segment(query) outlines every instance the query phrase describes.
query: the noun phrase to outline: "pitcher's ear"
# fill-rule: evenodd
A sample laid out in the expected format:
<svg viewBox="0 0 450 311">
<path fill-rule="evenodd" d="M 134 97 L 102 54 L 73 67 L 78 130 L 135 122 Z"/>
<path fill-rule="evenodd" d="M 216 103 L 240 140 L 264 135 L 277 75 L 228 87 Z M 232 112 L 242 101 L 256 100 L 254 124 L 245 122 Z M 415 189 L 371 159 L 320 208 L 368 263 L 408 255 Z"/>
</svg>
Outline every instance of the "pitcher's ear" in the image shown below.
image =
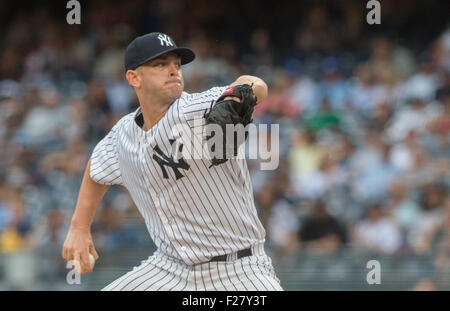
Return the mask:
<svg viewBox="0 0 450 311">
<path fill-rule="evenodd" d="M 128 82 L 130 85 L 131 86 L 135 88 L 139 88 L 141 83 L 141 78 L 139 74 L 137 69 L 135 70 L 128 70 L 126 73 L 126 78 Z"/>
</svg>

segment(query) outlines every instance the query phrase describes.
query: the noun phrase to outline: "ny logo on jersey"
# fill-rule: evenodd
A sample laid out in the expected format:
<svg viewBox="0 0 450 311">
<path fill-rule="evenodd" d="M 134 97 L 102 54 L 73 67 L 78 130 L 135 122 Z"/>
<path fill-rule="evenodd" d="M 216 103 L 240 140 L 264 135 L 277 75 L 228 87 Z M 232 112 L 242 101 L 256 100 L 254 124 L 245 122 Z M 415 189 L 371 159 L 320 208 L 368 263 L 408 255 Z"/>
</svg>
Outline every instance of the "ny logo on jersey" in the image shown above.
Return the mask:
<svg viewBox="0 0 450 311">
<path fill-rule="evenodd" d="M 173 44 L 170 37 L 168 35 L 164 34 L 160 34 L 159 33 L 158 38 L 160 41 L 161 46 L 165 46 L 163 45 L 169 46 L 173 46 Z"/>
<path fill-rule="evenodd" d="M 161 168 L 164 179 L 168 179 L 169 177 L 165 166 L 168 166 L 172 168 L 174 173 L 177 180 L 185 176 L 178 170 L 180 169 L 189 170 L 190 166 L 183 158 L 179 158 L 177 162 L 174 161 L 174 157 L 173 155 L 170 157 L 164 154 L 157 144 L 154 148 L 155 152 L 159 155 L 154 154 L 152 158 L 158 163 Z M 181 153 L 183 148 L 183 144 L 180 144 L 178 150 L 179 153 Z M 169 139 L 173 149 L 175 141 L 174 139 Z"/>
</svg>

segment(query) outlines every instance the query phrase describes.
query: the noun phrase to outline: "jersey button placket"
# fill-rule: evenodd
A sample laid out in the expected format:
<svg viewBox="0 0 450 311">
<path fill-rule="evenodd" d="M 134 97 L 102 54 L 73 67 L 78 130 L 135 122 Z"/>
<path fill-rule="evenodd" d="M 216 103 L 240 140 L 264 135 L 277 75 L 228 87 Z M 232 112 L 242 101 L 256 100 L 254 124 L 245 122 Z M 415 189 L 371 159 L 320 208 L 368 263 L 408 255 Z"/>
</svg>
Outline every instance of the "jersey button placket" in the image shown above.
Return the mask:
<svg viewBox="0 0 450 311">
<path fill-rule="evenodd" d="M 139 135 L 139 140 L 140 146 L 139 150 L 140 162 L 143 164 L 145 164 L 145 158 L 146 144 L 145 133 L 141 133 L 141 135 Z"/>
<path fill-rule="evenodd" d="M 142 172 L 144 172 L 143 177 L 144 175 L 144 181 L 146 185 L 149 190 L 152 197 L 158 199 L 154 201 L 155 205 L 158 206 L 160 205 L 159 201 L 159 194 L 155 193 L 155 192 L 149 180 L 146 169 L 150 169 L 146 164 L 148 161 L 147 157 L 149 156 L 148 149 L 147 151 L 148 146 L 147 139 L 147 133 L 143 132 L 140 136 L 141 144 L 139 153 L 140 157 L 140 162 L 142 166 Z"/>
<path fill-rule="evenodd" d="M 141 165 L 146 168 L 142 170 L 144 173 L 144 181 L 153 199 L 154 198 L 153 202 L 155 205 L 155 209 L 159 216 L 162 222 L 167 226 L 171 226 L 173 222 L 170 218 L 169 220 L 166 216 L 161 210 L 162 206 L 161 205 L 161 194 L 155 190 L 150 182 L 148 174 L 146 169 L 151 169 L 151 165 L 146 166 L 146 160 L 149 164 L 152 160 L 151 158 L 152 154 L 147 148 L 149 148 L 150 144 L 147 139 L 147 137 L 152 137 L 152 133 L 144 133 L 141 137 L 143 142 L 140 149 Z M 169 240 L 174 241 L 171 230 L 166 230 Z"/>
</svg>

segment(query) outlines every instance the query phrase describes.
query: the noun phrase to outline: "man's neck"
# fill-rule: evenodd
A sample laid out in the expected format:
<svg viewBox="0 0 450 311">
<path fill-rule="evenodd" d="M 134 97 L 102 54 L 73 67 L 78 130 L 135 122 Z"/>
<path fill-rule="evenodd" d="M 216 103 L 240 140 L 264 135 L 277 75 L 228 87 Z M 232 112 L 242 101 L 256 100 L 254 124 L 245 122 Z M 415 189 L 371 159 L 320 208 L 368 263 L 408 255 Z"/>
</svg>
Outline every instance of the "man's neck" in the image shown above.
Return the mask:
<svg viewBox="0 0 450 311">
<path fill-rule="evenodd" d="M 148 105 L 142 104 L 140 105 L 144 122 L 142 129 L 146 131 L 150 129 L 157 123 L 161 120 L 169 108 L 170 104 L 155 106 L 157 105 Z"/>
</svg>

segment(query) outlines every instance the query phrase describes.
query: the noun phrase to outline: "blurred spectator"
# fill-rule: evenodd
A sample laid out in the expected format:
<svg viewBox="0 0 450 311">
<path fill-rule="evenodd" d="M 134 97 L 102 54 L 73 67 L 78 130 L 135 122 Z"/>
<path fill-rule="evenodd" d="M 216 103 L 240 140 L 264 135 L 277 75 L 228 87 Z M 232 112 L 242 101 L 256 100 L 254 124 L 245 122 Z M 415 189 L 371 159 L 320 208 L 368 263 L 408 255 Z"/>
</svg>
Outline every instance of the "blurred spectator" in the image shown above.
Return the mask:
<svg viewBox="0 0 450 311">
<path fill-rule="evenodd" d="M 188 65 L 183 67 L 183 74 L 186 85 L 186 91 L 191 92 L 197 92 L 200 90 L 214 86 L 221 85 L 225 85 L 238 74 L 237 69 L 233 66 L 231 62 L 227 62 L 227 59 L 219 58 L 214 53 L 214 47 L 216 43 L 211 41 L 204 33 L 205 32 L 196 29 L 191 36 L 189 46 L 196 52 L 196 60 Z"/>
<path fill-rule="evenodd" d="M 41 147 L 55 150 L 62 147 L 65 139 L 64 134 L 64 130 L 70 123 L 69 111 L 67 106 L 61 104 L 61 95 L 59 91 L 56 87 L 51 86 L 40 90 L 39 94 L 40 98 L 38 106 L 31 108 L 24 121 L 21 129 L 19 139 L 22 144 L 34 147 Z"/>
<path fill-rule="evenodd" d="M 444 213 L 445 193 L 441 184 L 429 184 L 423 188 L 420 197 L 421 210 L 420 215 L 413 224 L 408 232 L 408 241 L 413 248 L 415 252 L 420 254 L 429 252 L 436 232 L 442 224 L 444 219 Z"/>
<path fill-rule="evenodd" d="M 289 90 L 290 94 L 289 95 L 295 103 L 301 113 L 306 112 L 314 112 L 319 108 L 317 103 L 315 102 L 317 93 L 317 85 L 315 81 L 310 77 L 301 73 L 302 68 L 300 62 L 296 59 L 288 59 L 284 65 L 285 70 L 286 69 L 289 76 L 287 77 L 291 80 L 292 85 Z"/>
<path fill-rule="evenodd" d="M 337 59 L 333 57 L 327 57 L 322 60 L 321 69 L 322 78 L 318 84 L 316 101 L 321 104 L 325 98 L 329 101 L 329 103 L 333 110 L 345 110 L 349 105 L 348 98 L 349 94 L 349 83 L 343 76 L 341 71 L 339 67 L 339 63 Z"/>
<path fill-rule="evenodd" d="M 289 92 L 290 83 L 285 72 L 281 71 L 274 75 L 270 88 L 271 90 L 268 96 L 260 103 L 255 107 L 254 116 L 268 123 L 272 123 L 276 120 L 284 118 L 294 119 L 300 112 Z"/>
<path fill-rule="evenodd" d="M 440 114 L 430 121 L 429 125 L 429 129 L 434 133 L 440 134 L 444 137 L 449 134 L 450 130 L 450 69 L 445 76 L 447 80 L 445 85 L 437 91 L 437 98 L 441 106 Z"/>
<path fill-rule="evenodd" d="M 29 247 L 29 242 L 32 224 L 30 222 L 23 199 L 19 190 L 11 188 L 3 188 L 2 194 L 3 198 L 1 200 L 5 204 L 2 209 L 7 209 L 2 212 L 3 216 L 3 227 L 0 233 L 0 253 L 12 253 L 20 251 Z"/>
<path fill-rule="evenodd" d="M 444 204 L 443 216 L 443 220 L 440 225 L 438 229 L 434 231 L 436 236 L 435 239 L 437 240 L 436 261 L 435 263 L 439 272 L 440 277 L 448 282 L 448 279 L 450 275 L 450 195 L 447 195 Z"/>
<path fill-rule="evenodd" d="M 121 67 L 107 80 L 106 87 L 106 91 L 109 103 L 113 112 L 118 115 L 121 116 L 129 112 L 130 112 L 133 100 L 135 95 L 131 87 L 129 86 L 127 81 L 124 77 L 122 68 Z"/>
<path fill-rule="evenodd" d="M 289 156 L 289 163 L 291 171 L 291 176 L 292 183 L 297 193 L 301 197 L 310 198 L 314 198 L 318 196 L 318 193 L 312 189 L 308 188 L 308 179 L 319 170 L 324 156 L 324 148 L 316 142 L 316 136 L 312 133 L 305 131 L 296 131 L 292 137 L 292 147 Z"/>
<path fill-rule="evenodd" d="M 393 116 L 391 124 L 387 130 L 388 137 L 394 142 L 397 142 L 404 139 L 410 131 L 414 131 L 421 135 L 425 133 L 427 124 L 432 120 L 438 116 L 438 107 L 433 104 L 427 105 L 427 101 L 424 99 L 416 97 L 408 100 L 408 106 L 403 109 L 398 110 Z"/>
<path fill-rule="evenodd" d="M 63 210 L 72 210 L 75 206 L 78 193 L 73 191 L 81 182 L 85 167 L 88 160 L 85 143 L 81 141 L 71 142 L 66 151 L 56 153 L 52 153 L 44 157 L 40 164 L 40 169 L 45 178 L 45 183 L 49 186 L 50 194 L 56 207 Z"/>
<path fill-rule="evenodd" d="M 380 36 L 373 39 L 370 44 L 371 50 L 370 58 L 366 63 L 370 68 L 370 70 L 376 73 L 380 73 L 380 70 L 387 70 L 392 71 L 393 75 L 402 79 L 406 78 L 412 73 L 415 68 L 414 61 L 410 52 L 398 45 L 394 45 L 392 41 L 386 36 Z"/>
<path fill-rule="evenodd" d="M 415 131 L 411 130 L 405 138 L 400 142 L 393 147 L 390 157 L 391 162 L 393 166 L 397 169 L 402 172 L 407 172 L 412 170 L 414 166 L 415 159 L 415 155 L 420 152 L 424 152 L 421 147 L 418 143 L 417 139 L 417 135 Z"/>
<path fill-rule="evenodd" d="M 298 179 L 299 184 L 297 185 L 302 197 L 313 199 L 318 199 L 326 196 L 337 190 L 347 181 L 347 176 L 340 166 L 338 166 L 337 158 L 330 151 L 324 154 L 321 160 L 321 164 L 317 170 L 303 176 L 302 178 Z"/>
<path fill-rule="evenodd" d="M 0 79 L 19 79 L 21 74 L 21 70 L 23 65 L 20 61 L 20 54 L 14 46 L 6 46 L 2 51 L 1 55 L 0 68 Z"/>
<path fill-rule="evenodd" d="M 324 148 L 318 144 L 317 140 L 316 135 L 310 132 L 302 130 L 297 130 L 292 137 L 292 146 L 290 156 L 290 165 L 292 174 L 300 175 L 315 171 L 319 168 L 322 158 L 324 154 Z"/>
<path fill-rule="evenodd" d="M 104 80 L 95 78 L 89 81 L 87 93 L 87 105 L 89 108 L 89 113 L 86 121 L 88 125 L 88 129 L 87 136 L 91 138 L 93 142 L 107 134 L 113 123 L 114 117 L 117 118 L 118 117 L 111 113 L 111 108 L 108 101 Z"/>
<path fill-rule="evenodd" d="M 302 19 L 302 24 L 299 25 L 295 39 L 297 49 L 302 53 L 323 51 L 331 49 L 337 45 L 337 40 L 339 36 L 336 33 L 336 29 L 332 23 L 326 6 L 322 5 L 315 5 L 306 11 L 306 18 Z"/>
<path fill-rule="evenodd" d="M 389 187 L 389 195 L 387 203 L 388 213 L 397 223 L 402 229 L 403 234 L 405 234 L 414 226 L 417 221 L 420 216 L 421 218 L 420 206 L 412 199 L 410 194 L 407 188 L 406 183 L 401 180 L 394 180 Z"/>
<path fill-rule="evenodd" d="M 357 247 L 361 247 L 371 252 L 383 254 L 393 254 L 401 247 L 402 241 L 402 235 L 399 227 L 391 217 L 386 216 L 381 204 L 376 203 L 367 208 L 366 217 L 358 222 L 355 226 L 353 236 L 354 234 L 354 242 Z"/>
<path fill-rule="evenodd" d="M 419 63 L 419 70 L 403 83 L 402 90 L 402 94 L 404 99 L 409 100 L 417 100 L 428 101 L 434 99 L 435 94 L 438 87 L 440 78 L 435 65 L 434 67 L 433 60 L 428 52 L 424 52 L 418 57 Z"/>
<path fill-rule="evenodd" d="M 87 136 L 88 130 L 88 125 L 86 121 L 89 115 L 89 108 L 87 102 L 82 99 L 72 98 L 68 100 L 68 105 L 70 112 L 70 125 L 67 126 L 65 130 L 65 136 L 69 144 L 77 141 Z"/>
<path fill-rule="evenodd" d="M 301 223 L 299 233 L 299 238 L 301 242 L 302 248 L 309 252 L 316 253 L 333 253 L 337 251 L 346 244 L 348 240 L 345 225 L 341 223 L 338 219 L 329 214 L 325 203 L 321 201 L 315 201 L 313 205 L 311 216 L 306 217 Z"/>
<path fill-rule="evenodd" d="M 334 130 L 338 130 L 341 124 L 342 117 L 341 113 L 337 111 L 333 111 L 331 107 L 327 98 L 324 98 L 318 111 L 313 113 L 305 114 L 302 119 L 302 123 L 304 124 L 305 129 L 311 132 L 315 133 L 325 129 Z"/>
<path fill-rule="evenodd" d="M 260 190 L 255 199 L 255 204 L 257 208 L 258 212 L 259 220 L 260 218 L 262 224 L 266 229 L 268 226 L 268 222 L 272 211 L 273 205 L 277 197 L 277 190 L 275 185 L 271 184 L 265 184 Z"/>
<path fill-rule="evenodd" d="M 381 144 L 375 152 L 373 160 L 365 162 L 364 167 L 361 167 L 360 173 L 356 178 L 354 185 L 354 190 L 358 198 L 365 200 L 369 200 L 380 199 L 386 196 L 389 184 L 398 176 L 398 170 L 390 163 L 390 155 L 391 147 L 386 144 Z"/>
<path fill-rule="evenodd" d="M 124 51 L 124 47 L 120 46 L 114 30 L 113 28 L 111 31 L 105 32 L 101 39 L 100 44 L 102 44 L 102 48 L 101 53 L 96 60 L 95 65 L 93 69 L 93 73 L 95 77 L 104 79 L 111 78 L 115 76 L 117 72 L 123 68 Z"/>
<path fill-rule="evenodd" d="M 410 170 L 405 176 L 405 178 L 408 182 L 409 186 L 418 189 L 423 186 L 432 183 L 440 182 L 444 180 L 449 176 L 450 170 L 450 164 L 447 157 L 439 158 L 432 158 L 430 154 L 426 151 L 422 149 L 418 149 L 414 154 L 414 158 L 413 165 Z"/>
<path fill-rule="evenodd" d="M 268 30 L 263 28 L 258 28 L 253 31 L 251 35 L 250 42 L 250 48 L 249 53 L 242 56 L 241 62 L 250 68 L 254 68 L 255 73 L 264 74 L 264 71 L 273 66 L 273 54 L 274 56 L 273 46 L 270 41 L 270 35 Z"/>
<path fill-rule="evenodd" d="M 37 224 L 32 236 L 32 245 L 42 251 L 50 251 L 53 253 L 59 252 L 61 246 L 64 242 L 67 229 L 67 218 L 65 214 L 59 209 L 53 208 L 54 209 L 49 209 L 41 219 L 42 219 L 41 223 Z"/>
<path fill-rule="evenodd" d="M 138 237 L 130 237 L 127 231 L 124 215 L 124 212 L 108 204 L 104 204 L 100 209 L 92 228 L 92 235 L 96 242 L 96 247 L 102 250 L 118 250 L 131 245 L 138 246 L 139 244 L 135 242 Z"/>
<path fill-rule="evenodd" d="M 378 102 L 378 104 L 374 107 L 370 113 L 374 128 L 375 128 L 380 131 L 384 131 L 384 129 L 388 126 L 393 114 L 394 110 L 393 106 L 392 108 L 392 103 L 387 100 L 383 100 L 383 101 Z"/>
<path fill-rule="evenodd" d="M 355 82 L 349 94 L 350 98 L 351 106 L 358 111 L 365 112 L 366 114 L 376 107 L 376 105 L 384 99 L 385 95 L 383 87 L 377 83 L 374 70 L 372 70 L 368 65 L 364 64 L 358 67 L 355 71 Z"/>
<path fill-rule="evenodd" d="M 298 249 L 298 241 L 297 234 L 299 227 L 299 223 L 298 216 L 292 203 L 284 197 L 281 197 L 274 202 L 269 219 L 267 221 L 267 240 L 273 249 L 274 251 L 276 260 L 283 260 L 286 256 L 291 254 Z"/>
</svg>

